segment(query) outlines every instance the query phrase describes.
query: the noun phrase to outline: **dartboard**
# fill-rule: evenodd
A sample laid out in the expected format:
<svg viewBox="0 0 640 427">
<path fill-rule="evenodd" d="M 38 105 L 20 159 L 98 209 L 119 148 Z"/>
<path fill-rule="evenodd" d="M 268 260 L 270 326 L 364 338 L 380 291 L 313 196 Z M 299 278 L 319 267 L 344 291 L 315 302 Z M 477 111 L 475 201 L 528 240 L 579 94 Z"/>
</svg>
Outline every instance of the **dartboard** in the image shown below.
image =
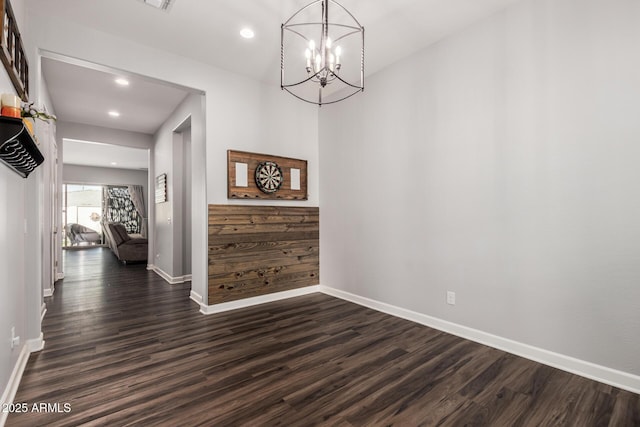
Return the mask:
<svg viewBox="0 0 640 427">
<path fill-rule="evenodd" d="M 263 193 L 274 193 L 281 187 L 283 180 L 283 174 L 281 169 L 275 162 L 263 162 L 258 165 L 255 172 L 255 180 L 258 187 Z"/>
</svg>

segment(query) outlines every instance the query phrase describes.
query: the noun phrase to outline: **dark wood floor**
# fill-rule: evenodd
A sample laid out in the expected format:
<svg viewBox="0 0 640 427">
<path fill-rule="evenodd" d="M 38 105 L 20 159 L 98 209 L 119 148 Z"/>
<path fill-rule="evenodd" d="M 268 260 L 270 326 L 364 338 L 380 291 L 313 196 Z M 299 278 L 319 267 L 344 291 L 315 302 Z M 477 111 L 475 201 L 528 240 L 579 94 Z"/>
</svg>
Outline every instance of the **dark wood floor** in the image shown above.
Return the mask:
<svg viewBox="0 0 640 427">
<path fill-rule="evenodd" d="M 503 426 L 640 426 L 640 396 L 573 375 L 419 325 L 320 294 L 311 295 L 212 316 L 201 316 L 195 303 L 188 300 L 189 285 L 169 285 L 141 265 L 121 266 L 106 248 L 65 252 L 66 277 L 47 301 L 48 312 L 44 320 L 45 350 L 31 356 L 15 402 L 70 404 L 72 412 L 11 414 L 7 426 L 109 425 L 228 426 L 383 426 L 480 425 Z"/>
</svg>

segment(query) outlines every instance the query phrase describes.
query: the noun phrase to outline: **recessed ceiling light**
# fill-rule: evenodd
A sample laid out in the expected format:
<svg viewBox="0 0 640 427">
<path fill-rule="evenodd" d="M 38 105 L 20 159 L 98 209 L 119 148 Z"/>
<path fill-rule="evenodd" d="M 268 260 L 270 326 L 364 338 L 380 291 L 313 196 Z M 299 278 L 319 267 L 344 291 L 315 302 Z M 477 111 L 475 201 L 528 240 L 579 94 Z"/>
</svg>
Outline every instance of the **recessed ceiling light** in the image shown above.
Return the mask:
<svg viewBox="0 0 640 427">
<path fill-rule="evenodd" d="M 128 86 L 130 84 L 128 80 L 123 78 L 117 78 L 115 81 L 118 85 L 123 86 Z"/>
<path fill-rule="evenodd" d="M 111 162 L 110 164 L 114 166 L 118 165 L 117 164 L 117 162 Z"/>
<path fill-rule="evenodd" d="M 112 117 L 119 117 L 120 115 L 120 113 L 116 111 L 109 111 L 108 114 Z"/>
<path fill-rule="evenodd" d="M 254 31 L 249 28 L 243 28 L 240 32 L 240 34 L 243 38 L 248 39 L 250 39 L 254 37 L 255 35 Z"/>
</svg>

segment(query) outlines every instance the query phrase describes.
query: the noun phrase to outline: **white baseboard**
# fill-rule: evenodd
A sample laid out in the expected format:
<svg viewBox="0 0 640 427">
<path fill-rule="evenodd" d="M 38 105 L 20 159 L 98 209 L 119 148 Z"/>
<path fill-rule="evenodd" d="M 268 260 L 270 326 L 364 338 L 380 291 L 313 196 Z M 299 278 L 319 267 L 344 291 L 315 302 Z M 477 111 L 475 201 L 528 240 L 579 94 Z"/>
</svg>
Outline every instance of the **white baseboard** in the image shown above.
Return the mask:
<svg viewBox="0 0 640 427">
<path fill-rule="evenodd" d="M 285 291 L 247 298 L 240 300 L 212 305 L 201 304 L 201 313 L 206 315 L 220 313 L 241 308 L 244 308 L 265 303 L 277 301 L 294 297 L 320 292 L 320 285 L 315 285 L 286 291 Z"/>
<path fill-rule="evenodd" d="M 63 272 L 61 273 L 57 273 L 56 276 L 56 281 L 61 280 L 63 280 L 65 278 L 65 274 Z"/>
<path fill-rule="evenodd" d="M 204 300 L 203 296 L 192 290 L 190 292 L 190 299 L 195 302 L 200 306 L 200 311 L 202 314 L 206 314 L 203 310 L 206 305 L 205 303 L 204 305 Z"/>
<path fill-rule="evenodd" d="M 45 342 L 44 339 L 43 333 L 41 333 L 39 337 L 34 339 L 27 340 L 26 345 L 30 353 L 38 352 L 44 349 Z"/>
<path fill-rule="evenodd" d="M 153 271 L 161 277 L 170 284 L 179 284 L 191 281 L 191 274 L 183 276 L 174 277 L 165 272 L 158 267 L 152 264 L 147 264 L 147 270 Z"/>
<path fill-rule="evenodd" d="M 50 286 L 52 287 L 43 290 L 43 296 L 45 297 L 49 297 L 53 296 L 53 295 L 55 291 L 55 286 L 53 285 Z"/>
<path fill-rule="evenodd" d="M 19 356 L 0 401 L 0 408 L 4 408 L 7 405 L 13 403 L 16 394 L 25 368 L 29 358 L 30 353 L 28 344 L 26 342 L 23 346 Z M 0 409 L 0 426 L 4 426 L 9 413 L 2 412 Z"/>
<path fill-rule="evenodd" d="M 190 299 L 197 303 L 201 305 L 203 304 L 203 297 L 195 291 L 191 290 L 190 293 Z"/>
<path fill-rule="evenodd" d="M 617 387 L 640 395 L 640 376 L 635 375 L 532 346 L 474 329 L 416 312 L 325 286 L 320 286 L 320 292 L 382 312 L 427 326 L 522 357 L 587 378 Z"/>
<path fill-rule="evenodd" d="M 47 311 L 46 305 L 47 304 L 43 302 L 41 306 L 41 322 L 42 322 L 45 316 Z"/>
</svg>

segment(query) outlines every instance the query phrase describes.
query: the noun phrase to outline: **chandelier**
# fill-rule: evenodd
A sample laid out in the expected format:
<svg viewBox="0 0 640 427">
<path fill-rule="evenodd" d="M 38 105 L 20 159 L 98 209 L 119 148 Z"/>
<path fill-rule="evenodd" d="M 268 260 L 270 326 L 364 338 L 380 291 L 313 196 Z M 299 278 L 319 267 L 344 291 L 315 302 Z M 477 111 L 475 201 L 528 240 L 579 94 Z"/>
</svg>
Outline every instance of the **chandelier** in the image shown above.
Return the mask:
<svg viewBox="0 0 640 427">
<path fill-rule="evenodd" d="M 304 101 L 319 105 L 334 103 L 348 98 L 364 90 L 364 29 L 350 12 L 340 4 L 332 0 L 317 0 L 300 9 L 281 26 L 281 88 Z M 328 5 L 332 5 L 330 14 Z"/>
</svg>

